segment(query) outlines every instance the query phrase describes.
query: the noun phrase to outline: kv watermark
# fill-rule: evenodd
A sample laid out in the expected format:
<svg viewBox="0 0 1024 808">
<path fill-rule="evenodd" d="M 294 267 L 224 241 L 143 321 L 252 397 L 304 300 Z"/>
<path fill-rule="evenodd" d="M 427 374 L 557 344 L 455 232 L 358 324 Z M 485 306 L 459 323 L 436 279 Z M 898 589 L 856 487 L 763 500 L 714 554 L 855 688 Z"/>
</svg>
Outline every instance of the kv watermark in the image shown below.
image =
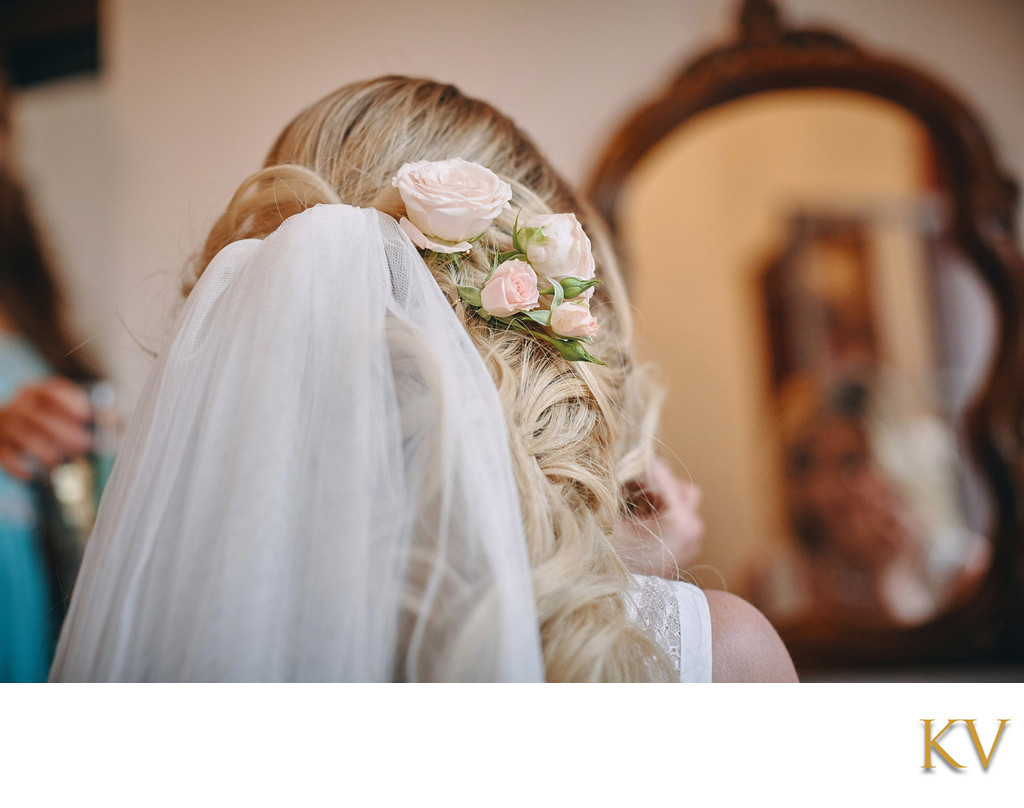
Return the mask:
<svg viewBox="0 0 1024 808">
<path fill-rule="evenodd" d="M 982 742 L 975 724 L 976 719 L 948 719 L 946 725 L 936 734 L 933 730 L 934 719 L 920 719 L 924 724 L 924 765 L 920 768 L 927 769 L 934 769 L 932 751 L 936 753 L 950 766 L 957 769 L 964 769 L 968 767 L 960 763 L 945 749 L 938 743 L 953 726 L 960 724 L 966 725 L 977 756 L 982 765 L 983 769 L 987 770 L 996 750 L 1005 726 L 1011 719 L 998 719 L 999 725 L 987 753 Z"/>
</svg>

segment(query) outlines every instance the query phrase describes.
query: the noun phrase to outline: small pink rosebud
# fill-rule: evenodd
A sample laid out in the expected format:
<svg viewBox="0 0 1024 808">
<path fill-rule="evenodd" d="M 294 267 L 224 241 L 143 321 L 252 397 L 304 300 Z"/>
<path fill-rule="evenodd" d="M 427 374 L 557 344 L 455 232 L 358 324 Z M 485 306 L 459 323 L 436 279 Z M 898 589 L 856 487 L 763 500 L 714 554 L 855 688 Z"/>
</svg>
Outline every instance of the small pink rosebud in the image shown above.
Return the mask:
<svg viewBox="0 0 1024 808">
<path fill-rule="evenodd" d="M 513 259 L 499 265 L 481 291 L 482 308 L 491 316 L 506 317 L 518 312 L 532 310 L 538 306 L 538 294 L 537 275 L 529 264 L 521 260 Z"/>
<path fill-rule="evenodd" d="M 565 302 L 554 309 L 551 313 L 550 326 L 555 333 L 563 337 L 576 338 L 582 338 L 591 336 L 597 331 L 598 325 L 588 306 L 581 304 Z"/>
</svg>

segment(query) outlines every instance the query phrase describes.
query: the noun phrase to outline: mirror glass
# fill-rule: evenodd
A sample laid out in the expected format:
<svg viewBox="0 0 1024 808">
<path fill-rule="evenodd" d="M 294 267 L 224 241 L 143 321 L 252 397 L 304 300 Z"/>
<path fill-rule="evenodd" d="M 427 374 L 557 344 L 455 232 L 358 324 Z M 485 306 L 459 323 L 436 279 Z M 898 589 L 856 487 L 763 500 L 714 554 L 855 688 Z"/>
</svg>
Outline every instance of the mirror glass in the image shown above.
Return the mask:
<svg viewBox="0 0 1024 808">
<path fill-rule="evenodd" d="M 994 308 L 989 293 L 945 234 L 950 208 L 924 126 L 906 110 L 869 94 L 842 90 L 786 90 L 739 99 L 691 118 L 646 154 L 625 187 L 619 223 L 644 355 L 660 364 L 667 393 L 661 437 L 677 472 L 703 489 L 702 512 L 707 529 L 702 557 L 689 573 L 707 587 L 728 589 L 754 601 L 779 627 L 832 615 L 867 625 L 917 626 L 969 595 L 989 565 L 992 506 L 965 449 L 963 415 L 985 377 L 995 339 Z"/>
</svg>

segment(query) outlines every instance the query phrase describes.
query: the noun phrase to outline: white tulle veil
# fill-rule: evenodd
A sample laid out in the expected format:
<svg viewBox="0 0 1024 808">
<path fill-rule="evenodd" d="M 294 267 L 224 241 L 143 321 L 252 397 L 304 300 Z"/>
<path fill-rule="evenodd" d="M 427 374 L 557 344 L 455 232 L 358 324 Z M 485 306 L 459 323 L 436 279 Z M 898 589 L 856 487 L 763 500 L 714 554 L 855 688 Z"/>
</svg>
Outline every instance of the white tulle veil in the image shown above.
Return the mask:
<svg viewBox="0 0 1024 808">
<path fill-rule="evenodd" d="M 525 541 L 500 401 L 483 362 L 416 250 L 394 220 L 377 211 L 323 204 L 292 217 L 266 239 L 239 241 L 225 248 L 207 268 L 180 315 L 173 340 L 158 361 L 130 424 L 83 563 L 51 673 L 51 680 L 219 681 L 541 680 L 544 672 Z"/>
</svg>

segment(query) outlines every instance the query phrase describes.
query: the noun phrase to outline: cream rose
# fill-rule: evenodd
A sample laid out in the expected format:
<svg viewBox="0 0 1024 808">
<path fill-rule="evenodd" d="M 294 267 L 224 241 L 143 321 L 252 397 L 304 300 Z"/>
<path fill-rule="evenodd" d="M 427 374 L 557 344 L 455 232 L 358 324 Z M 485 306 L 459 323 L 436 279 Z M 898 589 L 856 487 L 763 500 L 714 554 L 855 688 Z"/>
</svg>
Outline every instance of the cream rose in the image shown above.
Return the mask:
<svg viewBox="0 0 1024 808">
<path fill-rule="evenodd" d="M 538 304 L 538 286 L 536 273 L 528 263 L 520 260 L 509 260 L 499 265 L 481 291 L 481 306 L 490 316 L 507 317 L 517 312 L 533 310 Z"/>
<path fill-rule="evenodd" d="M 540 228 L 540 232 L 527 235 L 526 244 L 521 244 L 531 265 L 540 273 L 553 280 L 558 280 L 570 276 L 588 280 L 595 277 L 595 264 L 589 239 L 573 213 L 534 215 L 520 221 L 520 228 Z M 585 294 L 588 299 L 594 292 L 590 288 Z"/>
<path fill-rule="evenodd" d="M 598 325 L 587 305 L 567 302 L 555 308 L 551 313 L 550 326 L 557 335 L 573 338 L 582 338 L 591 336 L 597 331 Z"/>
<path fill-rule="evenodd" d="M 461 252 L 471 248 L 469 242 L 487 230 L 502 211 L 510 208 L 511 187 L 484 166 L 458 158 L 441 161 L 420 161 L 403 165 L 393 179 L 393 186 L 397 188 L 406 206 L 406 217 L 402 221 L 403 228 L 419 247 L 442 252 Z M 410 226 L 420 233 L 419 239 L 412 234 Z"/>
</svg>

